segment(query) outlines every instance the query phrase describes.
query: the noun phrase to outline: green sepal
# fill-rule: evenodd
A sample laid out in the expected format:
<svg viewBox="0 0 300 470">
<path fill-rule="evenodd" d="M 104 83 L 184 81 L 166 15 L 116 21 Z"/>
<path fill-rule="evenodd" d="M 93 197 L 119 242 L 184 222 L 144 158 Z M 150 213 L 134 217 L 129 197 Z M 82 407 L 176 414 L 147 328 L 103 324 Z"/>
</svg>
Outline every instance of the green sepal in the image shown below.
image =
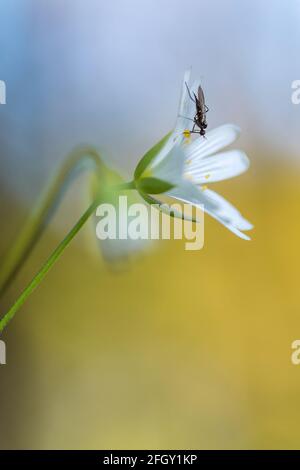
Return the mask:
<svg viewBox="0 0 300 470">
<path fill-rule="evenodd" d="M 174 188 L 174 184 L 152 177 L 147 177 L 143 178 L 139 179 L 141 180 L 136 181 L 136 185 L 139 191 L 148 194 L 160 194 L 170 190 Z"/>
<path fill-rule="evenodd" d="M 171 134 L 171 132 L 170 131 L 167 135 L 156 144 L 142 157 L 137 166 L 134 173 L 134 180 L 138 180 L 143 173 L 148 167 L 152 161 L 161 150 L 167 141 Z"/>
</svg>

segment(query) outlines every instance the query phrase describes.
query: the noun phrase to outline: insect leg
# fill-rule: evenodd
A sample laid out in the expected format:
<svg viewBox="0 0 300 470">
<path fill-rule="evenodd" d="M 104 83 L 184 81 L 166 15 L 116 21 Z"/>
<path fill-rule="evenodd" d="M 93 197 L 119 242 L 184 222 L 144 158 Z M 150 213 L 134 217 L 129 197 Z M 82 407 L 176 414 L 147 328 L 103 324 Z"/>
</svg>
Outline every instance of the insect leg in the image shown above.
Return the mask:
<svg viewBox="0 0 300 470">
<path fill-rule="evenodd" d="M 192 96 L 190 90 L 186 82 L 185 83 L 190 99 L 195 103 L 197 102 L 195 100 Z"/>
<path fill-rule="evenodd" d="M 194 122 L 194 119 L 190 118 L 187 117 L 179 114 L 178 117 L 180 117 Z"/>
<path fill-rule="evenodd" d="M 200 131 L 195 130 L 195 128 L 197 124 L 194 120 L 194 124 L 193 127 L 191 131 L 191 133 L 200 133 Z"/>
</svg>

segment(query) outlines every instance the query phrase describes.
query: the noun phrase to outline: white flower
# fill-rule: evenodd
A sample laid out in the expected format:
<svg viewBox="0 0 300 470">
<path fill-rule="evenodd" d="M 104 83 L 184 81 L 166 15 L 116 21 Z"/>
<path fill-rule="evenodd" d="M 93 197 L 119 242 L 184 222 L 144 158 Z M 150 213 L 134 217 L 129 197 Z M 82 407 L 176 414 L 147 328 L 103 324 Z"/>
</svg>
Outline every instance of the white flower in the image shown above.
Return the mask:
<svg viewBox="0 0 300 470">
<path fill-rule="evenodd" d="M 116 186 L 125 183 L 124 179 L 119 175 L 117 171 L 113 170 L 104 164 L 101 169 L 101 182 L 96 174 L 92 176 L 90 188 L 93 201 L 99 192 L 99 184 L 102 189 L 101 194 L 101 200 L 99 205 L 104 204 L 109 204 L 115 209 L 116 217 L 116 235 L 114 239 L 109 237 L 100 240 L 96 237 L 99 246 L 104 259 L 111 267 L 114 270 L 124 269 L 132 258 L 137 257 L 140 253 L 150 248 L 152 241 L 149 239 L 133 239 L 128 230 L 128 224 L 131 219 L 126 211 L 120 216 L 121 209 L 119 205 L 119 196 L 126 196 L 128 207 L 138 203 L 145 207 L 144 201 L 136 191 L 128 190 L 115 190 Z M 100 219 L 96 212 L 94 215 L 94 226 L 96 227 Z M 119 235 L 120 226 L 122 232 L 126 234 L 124 237 L 120 238 Z M 148 217 L 145 216 L 144 223 L 148 224 Z M 95 240 L 94 232 L 93 237 Z"/>
<path fill-rule="evenodd" d="M 205 211 L 241 238 L 249 240 L 248 236 L 241 231 L 252 229 L 251 223 L 244 219 L 237 209 L 222 197 L 213 191 L 206 188 L 207 184 L 227 179 L 238 175 L 246 171 L 249 165 L 249 161 L 245 153 L 240 150 L 234 150 L 220 151 L 236 140 L 240 132 L 237 126 L 230 124 L 226 124 L 207 132 L 205 138 L 199 136 L 192 141 L 189 137 L 189 132 L 192 128 L 195 111 L 195 104 L 190 98 L 186 85 L 189 85 L 190 71 L 186 71 L 184 78 L 178 116 L 174 131 L 159 144 L 149 151 L 139 164 L 135 176 L 142 193 L 151 192 L 145 190 L 148 180 L 150 187 L 154 177 L 162 183 L 169 183 L 161 192 L 175 200 L 191 204 L 196 207 L 204 206 Z M 197 90 L 199 82 L 195 82 L 190 88 L 192 92 Z M 150 199 L 156 203 L 162 203 L 156 196 Z M 152 194 L 156 194 L 160 191 L 153 191 Z M 154 148 L 158 146 L 158 151 Z"/>
</svg>

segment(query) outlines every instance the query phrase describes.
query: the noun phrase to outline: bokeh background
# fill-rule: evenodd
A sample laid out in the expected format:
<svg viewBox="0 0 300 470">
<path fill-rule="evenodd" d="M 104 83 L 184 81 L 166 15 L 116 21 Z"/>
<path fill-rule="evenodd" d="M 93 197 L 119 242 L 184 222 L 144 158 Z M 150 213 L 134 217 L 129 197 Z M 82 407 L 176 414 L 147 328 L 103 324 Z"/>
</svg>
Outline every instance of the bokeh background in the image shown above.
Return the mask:
<svg viewBox="0 0 300 470">
<path fill-rule="evenodd" d="M 129 176 L 141 155 L 174 125 L 183 71 L 192 64 L 194 77 L 201 76 L 209 106 L 209 127 L 233 121 L 244 130 L 238 144 L 251 158 L 252 166 L 245 175 L 213 186 L 238 207 L 255 226 L 250 243 L 239 239 L 206 216 L 205 248 L 198 252 L 185 252 L 183 242 L 161 242 L 155 250 L 121 272 L 111 272 L 100 257 L 91 225 L 83 230 L 2 336 L 7 345 L 7 365 L 0 367 L 0 448 L 200 449 L 205 448 L 299 448 L 300 394 L 300 366 L 291 365 L 291 341 L 300 338 L 299 246 L 300 160 L 299 120 L 300 107 L 291 103 L 291 81 L 299 79 L 300 9 L 299 0 L 243 0 L 125 0 L 2 0 L 0 6 L 0 79 L 7 82 L 7 104 L 0 107 L 0 208 L 1 224 L 0 245 L 2 257 L 26 219 L 48 179 L 70 149 L 84 141 L 101 148 L 107 162 Z M 83 175 L 68 191 L 56 215 L 7 295 L 1 301 L 1 313 L 5 311 L 86 206 L 86 179 Z"/>
</svg>

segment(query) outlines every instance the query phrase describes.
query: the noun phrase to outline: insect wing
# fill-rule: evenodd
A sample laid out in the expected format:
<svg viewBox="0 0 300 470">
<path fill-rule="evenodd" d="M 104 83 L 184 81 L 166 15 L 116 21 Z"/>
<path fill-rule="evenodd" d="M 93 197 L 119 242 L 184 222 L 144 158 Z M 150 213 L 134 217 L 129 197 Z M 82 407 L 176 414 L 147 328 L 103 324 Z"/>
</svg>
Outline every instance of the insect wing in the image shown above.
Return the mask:
<svg viewBox="0 0 300 470">
<path fill-rule="evenodd" d="M 199 86 L 198 89 L 198 104 L 197 102 L 200 112 L 201 110 L 202 114 L 205 114 L 206 110 L 205 99 L 203 90 L 201 86 Z"/>
</svg>

